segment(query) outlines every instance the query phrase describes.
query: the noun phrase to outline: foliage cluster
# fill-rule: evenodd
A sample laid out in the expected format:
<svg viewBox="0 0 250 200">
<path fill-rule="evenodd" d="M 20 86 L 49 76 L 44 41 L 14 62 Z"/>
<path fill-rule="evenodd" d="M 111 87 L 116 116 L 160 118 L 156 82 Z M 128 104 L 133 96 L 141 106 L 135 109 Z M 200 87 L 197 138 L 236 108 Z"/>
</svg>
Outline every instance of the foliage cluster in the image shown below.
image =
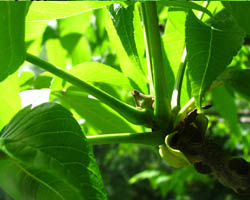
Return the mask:
<svg viewBox="0 0 250 200">
<path fill-rule="evenodd" d="M 226 149 L 232 155 L 243 157 L 250 162 L 249 151 L 250 138 L 249 129 L 249 110 L 250 46 L 249 42 L 250 26 L 250 4 L 246 2 L 200 2 L 173 1 L 157 2 L 132 2 L 92 1 L 90 2 L 1 2 L 0 35 L 0 102 L 0 187 L 5 193 L 1 191 L 0 195 L 7 199 L 74 199 L 102 200 L 107 199 L 142 199 L 199 199 L 201 191 L 205 199 L 243 199 L 230 190 L 218 184 L 214 177 L 198 174 L 192 166 L 175 169 L 161 159 L 158 153 L 159 145 L 167 145 L 164 138 L 174 131 L 194 108 L 209 117 L 207 135 L 217 141 L 220 147 Z M 179 149 L 171 160 L 176 163 L 182 159 Z M 201 105 L 212 104 L 212 108 L 204 110 Z M 139 145 L 119 143 L 131 143 L 151 145 L 150 148 Z M 162 159 L 169 160 L 168 155 Z M 96 144 L 110 144 L 92 146 Z"/>
</svg>

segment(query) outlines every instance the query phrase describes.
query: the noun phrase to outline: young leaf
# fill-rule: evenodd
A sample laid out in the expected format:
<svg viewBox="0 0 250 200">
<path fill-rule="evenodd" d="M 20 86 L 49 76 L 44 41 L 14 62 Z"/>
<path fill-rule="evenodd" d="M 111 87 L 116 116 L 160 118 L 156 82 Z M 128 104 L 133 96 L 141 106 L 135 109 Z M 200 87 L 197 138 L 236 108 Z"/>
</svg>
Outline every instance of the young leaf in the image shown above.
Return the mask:
<svg viewBox="0 0 250 200">
<path fill-rule="evenodd" d="M 1 12 L 0 25 L 1 28 L 0 31 L 0 82 L 6 78 L 11 74 L 15 72 L 21 65 L 24 62 L 25 56 L 24 29 L 25 31 L 24 24 L 27 6 L 29 5 L 28 2 L 21 2 L 17 4 L 12 2 L 1 2 L 0 5 L 0 14 Z"/>
<path fill-rule="evenodd" d="M 232 14 L 235 18 L 238 23 L 241 27 L 242 28 L 246 31 L 246 33 L 250 34 L 250 24 L 249 20 L 250 16 L 250 2 L 242 2 L 244 1 L 239 2 L 235 2 L 227 1 L 228 2 L 223 1 L 222 3 Z"/>
<path fill-rule="evenodd" d="M 31 21 L 50 20 L 55 19 L 64 18 L 72 16 L 83 13 L 83 12 L 87 12 L 91 10 L 104 7 L 108 5 L 115 3 L 111 1 L 97 2 L 92 1 L 88 2 L 68 2 L 64 1 L 58 2 L 60 1 L 56 2 L 36 2 L 32 3 L 32 4 L 26 18 L 27 21 Z"/>
<path fill-rule="evenodd" d="M 81 92 L 73 91 L 69 89 L 65 92 L 57 93 L 56 96 L 58 96 L 61 101 L 72 108 L 82 117 L 89 123 L 94 127 L 103 133 L 108 133 L 131 132 L 135 132 L 135 131 L 132 127 L 134 126 L 133 125 L 124 120 L 122 117 L 96 99 L 91 98 L 86 94 Z"/>
<path fill-rule="evenodd" d="M 240 48 L 243 43 L 244 38 L 245 34 L 235 21 L 228 11 L 224 10 L 219 12 L 213 21 L 211 26 L 206 25 L 197 19 L 194 14 L 190 11 L 187 17 L 186 24 L 186 43 L 188 59 L 188 70 L 190 78 L 192 91 L 192 95 L 195 96 L 196 104 L 200 109 L 201 105 L 202 97 L 211 84 L 225 69 Z"/>
<path fill-rule="evenodd" d="M 223 77 L 224 82 L 230 86 L 232 86 L 236 92 L 249 99 L 250 99 L 250 78 L 250 69 L 244 69 L 230 68 L 228 71 Z"/>
<path fill-rule="evenodd" d="M 107 199 L 99 172 L 92 152 L 79 126 L 68 110 L 57 104 L 53 103 L 46 103 L 32 109 L 29 106 L 21 110 L 2 131 L 0 139 L 0 150 L 5 156 L 0 157 L 0 187 L 4 189 L 16 199 L 42 199 L 65 200 L 73 200 L 71 199 L 82 200 L 87 199 L 98 200 Z"/>
</svg>

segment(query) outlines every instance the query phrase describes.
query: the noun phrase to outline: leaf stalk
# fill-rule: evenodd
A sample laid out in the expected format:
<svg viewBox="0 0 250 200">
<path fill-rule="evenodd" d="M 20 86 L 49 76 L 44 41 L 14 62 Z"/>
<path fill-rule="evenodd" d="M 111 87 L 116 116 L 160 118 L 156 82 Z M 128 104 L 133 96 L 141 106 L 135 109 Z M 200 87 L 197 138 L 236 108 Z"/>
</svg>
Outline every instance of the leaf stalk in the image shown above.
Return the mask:
<svg viewBox="0 0 250 200">
<path fill-rule="evenodd" d="M 92 136 L 86 136 L 88 142 L 93 145 L 102 144 L 113 144 L 128 143 L 141 144 L 145 145 L 158 146 L 162 144 L 164 144 L 165 138 L 165 134 L 161 133 L 163 132 L 156 131 L 155 132 L 135 133 L 123 133 L 111 134 L 107 134 Z"/>
<path fill-rule="evenodd" d="M 138 109 L 119 100 L 98 88 L 85 82 L 70 74 L 43 60 L 35 56 L 28 53 L 26 55 L 26 60 L 31 63 L 38 66 L 43 69 L 61 78 L 82 90 L 94 96 L 101 101 L 113 109 L 121 115 L 130 122 L 134 124 L 141 125 L 150 126 L 151 119 L 151 115 L 146 110 Z"/>
<path fill-rule="evenodd" d="M 169 121 L 171 114 L 171 110 L 170 103 L 168 95 L 167 87 L 166 74 L 166 69 L 163 63 L 162 47 L 159 28 L 158 25 L 158 19 L 156 6 L 156 2 L 141 2 L 141 9 L 142 19 L 144 26 L 144 32 L 146 43 L 146 51 L 148 60 L 148 64 L 150 67 L 153 79 L 154 89 L 155 102 L 154 109 L 154 114 L 158 123 L 161 128 L 165 128 L 170 124 L 165 121 Z"/>
</svg>

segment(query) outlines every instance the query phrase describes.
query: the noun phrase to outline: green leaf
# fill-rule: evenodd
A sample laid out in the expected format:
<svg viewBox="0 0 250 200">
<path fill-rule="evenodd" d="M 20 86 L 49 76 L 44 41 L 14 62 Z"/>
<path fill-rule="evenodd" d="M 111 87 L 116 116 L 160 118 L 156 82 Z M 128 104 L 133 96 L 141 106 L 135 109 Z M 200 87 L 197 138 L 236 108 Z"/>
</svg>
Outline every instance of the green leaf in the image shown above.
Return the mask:
<svg viewBox="0 0 250 200">
<path fill-rule="evenodd" d="M 211 17 L 213 16 L 211 12 L 206 8 L 193 2 L 179 1 L 161 1 L 157 4 L 164 6 L 175 7 L 187 8 L 196 10 L 201 11 L 205 13 Z"/>
<path fill-rule="evenodd" d="M 205 92 L 216 78 L 223 72 L 232 59 L 237 53 L 243 43 L 244 37 L 245 35 L 241 28 L 239 27 L 228 11 L 224 10 L 219 12 L 213 20 L 211 27 L 205 24 L 198 20 L 192 12 L 189 12 L 186 22 L 186 41 L 188 65 L 188 72 L 190 77 L 192 92 L 192 94 L 195 98 L 197 107 L 200 108 L 201 104 L 202 98 Z"/>
<path fill-rule="evenodd" d="M 48 61 L 53 64 L 60 68 L 64 69 L 66 68 L 67 58 L 67 53 L 65 49 L 62 46 L 59 39 L 55 38 L 57 39 L 50 39 L 46 41 L 46 46 Z"/>
<path fill-rule="evenodd" d="M 46 21 L 41 21 L 37 22 L 26 22 L 25 25 L 25 38 L 26 48 L 27 52 L 37 55 L 40 53 L 42 41 L 43 37 L 42 36 L 47 26 L 48 22 Z"/>
<path fill-rule="evenodd" d="M 240 137 L 241 135 L 240 126 L 239 128 L 238 119 L 237 107 L 234 98 L 229 94 L 224 86 L 221 86 L 213 90 L 212 91 L 212 99 L 213 105 L 222 117 L 226 120 L 227 124 L 231 130 L 235 135 L 234 134 L 234 138 Z"/>
<path fill-rule="evenodd" d="M 129 30 L 125 30 L 124 26 L 125 20 L 123 15 L 122 18 L 120 25 L 118 23 L 119 19 L 116 23 L 115 21 L 116 27 L 111 19 L 112 15 L 111 16 L 107 13 L 105 21 L 106 23 L 106 30 L 108 34 L 111 45 L 115 50 L 119 59 L 120 65 L 121 68 L 123 73 L 130 78 L 131 83 L 135 89 L 139 90 L 143 93 L 147 94 L 148 90 L 147 88 L 147 84 L 146 84 L 148 81 L 144 75 L 143 75 L 141 70 L 137 63 L 135 66 L 135 60 L 138 60 L 138 53 L 136 49 L 134 40 L 134 36 L 133 35 L 131 41 L 127 41 L 131 38 L 128 37 L 131 36 L 131 25 Z M 123 9 L 119 5 L 117 9 Z M 128 42 L 127 46 L 123 43 Z M 129 9 L 130 13 L 131 8 L 131 6 Z M 120 28 L 116 28 L 117 25 Z M 124 33 L 121 32 L 123 29 Z M 130 20 L 131 18 L 133 16 L 130 16 Z M 133 57 L 132 59 L 130 58 Z"/>
<path fill-rule="evenodd" d="M 249 20 L 250 16 L 250 2 L 242 2 L 244 1 L 239 2 L 235 2 L 227 1 L 228 2 L 222 1 L 223 5 L 230 11 L 235 18 L 237 22 L 241 27 L 242 28 L 246 31 L 246 33 L 250 34 L 250 24 Z"/>
<path fill-rule="evenodd" d="M 142 64 L 140 60 L 135 40 L 135 34 L 134 36 L 135 30 L 134 23 L 130 23 L 135 21 L 134 20 L 134 15 L 135 5 L 132 5 L 125 8 L 118 4 L 115 4 L 109 7 L 109 13 L 117 33 L 124 48 L 124 49 L 131 60 L 134 64 L 136 66 L 142 69 Z"/>
<path fill-rule="evenodd" d="M 4 189 L 7 193 L 12 195 L 15 199 L 20 200 L 25 199 L 29 200 L 34 199 L 73 200 L 71 199 L 82 200 L 87 199 L 98 200 L 107 199 L 102 182 L 101 177 L 92 152 L 80 127 L 72 116 L 70 112 L 58 104 L 52 103 L 46 103 L 32 109 L 29 106 L 21 110 L 3 130 L 0 139 L 0 150 L 6 155 L 1 157 L 0 162 L 0 187 Z"/>
<path fill-rule="evenodd" d="M 55 95 L 59 97 L 62 102 L 63 103 L 68 106 L 72 108 L 83 118 L 96 129 L 102 133 L 118 133 L 131 132 L 135 132 L 134 125 L 133 125 L 129 123 L 118 114 L 111 109 L 107 106 L 99 101 L 82 92 L 80 92 L 71 88 L 70 88 L 65 92 L 59 92 L 55 94 Z"/>
<path fill-rule="evenodd" d="M 93 14 L 92 10 L 81 14 L 66 18 L 58 20 L 58 28 L 60 37 L 62 37 L 69 34 L 76 33 L 80 34 L 84 34 L 86 30 L 90 25 L 91 21 L 91 18 Z"/>
<path fill-rule="evenodd" d="M 65 92 L 60 92 L 55 95 L 59 97 L 61 101 L 72 108 L 83 118 L 90 124 L 95 128 L 99 130 L 102 133 L 114 133 L 131 132 L 135 132 L 135 130 L 131 127 L 136 127 L 129 123 L 118 114 L 111 109 L 110 108 L 99 101 L 95 99 L 90 97 L 86 94 L 82 92 L 74 91 L 73 89 L 69 89 Z"/>
<path fill-rule="evenodd" d="M 72 16 L 83 13 L 83 12 L 87 12 L 91 10 L 101 8 L 114 3 L 116 2 L 107 1 L 97 2 L 92 1 L 84 2 L 76 2 L 56 1 L 54 2 L 33 2 L 27 15 L 26 21 L 31 21 L 50 20 L 55 19 L 64 18 Z"/>
<path fill-rule="evenodd" d="M 250 100 L 250 69 L 245 69 L 229 68 L 229 69 L 225 75 L 223 75 L 223 81 L 228 85 L 232 87 L 233 87 L 234 90 L 246 98 Z"/>
<path fill-rule="evenodd" d="M 15 114 L 19 110 L 21 109 L 21 100 L 19 94 L 19 84 L 18 80 L 17 73 L 14 74 L 8 77 L 9 78 L 2 82 L 0 82 L 0 94 L 1 92 L 0 99 L 0 130 L 2 129 L 4 125 L 6 125 Z"/>
<path fill-rule="evenodd" d="M 72 65 L 74 66 L 81 63 L 86 62 L 91 60 L 91 50 L 89 46 L 89 43 L 86 37 L 84 36 L 82 36 L 79 40 L 78 42 L 74 48 L 71 54 Z"/>
<path fill-rule="evenodd" d="M 183 9 L 177 8 L 179 9 L 173 8 L 169 8 L 168 13 L 168 19 L 163 37 L 162 36 L 164 46 L 165 54 L 166 54 L 170 64 L 173 75 L 174 73 L 173 77 L 171 77 L 169 72 L 168 77 L 168 90 L 172 93 L 174 85 L 174 75 L 176 78 L 181 61 L 182 56 L 184 51 L 185 43 L 185 22 L 187 14 L 187 10 L 182 8 Z M 185 103 L 189 100 L 189 96 L 188 94 L 186 84 L 187 86 L 187 80 L 185 74 L 181 90 L 181 105 L 185 105 Z"/>
<path fill-rule="evenodd" d="M 24 29 L 25 31 L 24 24 L 27 6 L 29 5 L 28 2 L 15 3 L 11 2 L 0 2 L 0 11 L 1 15 L 0 20 L 0 50 L 0 82 L 6 78 L 11 74 L 15 72 L 21 65 L 24 62 L 25 56 Z"/>
<path fill-rule="evenodd" d="M 106 83 L 128 89 L 128 90 L 132 90 L 132 88 L 127 78 L 124 74 L 110 66 L 101 63 L 95 62 L 86 62 L 75 66 L 69 70 L 70 73 L 75 76 L 87 82 L 95 82 Z"/>
</svg>

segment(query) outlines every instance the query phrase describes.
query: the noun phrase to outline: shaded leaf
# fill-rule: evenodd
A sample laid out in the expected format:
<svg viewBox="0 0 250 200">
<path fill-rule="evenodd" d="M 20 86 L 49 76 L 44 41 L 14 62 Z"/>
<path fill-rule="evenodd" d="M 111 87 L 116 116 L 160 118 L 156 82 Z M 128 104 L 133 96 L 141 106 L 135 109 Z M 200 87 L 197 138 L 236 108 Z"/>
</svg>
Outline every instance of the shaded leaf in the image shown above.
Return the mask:
<svg viewBox="0 0 250 200">
<path fill-rule="evenodd" d="M 27 6 L 30 4 L 27 2 L 21 2 L 17 4 L 12 2 L 0 2 L 0 11 L 1 15 L 0 20 L 0 50 L 0 81 L 4 80 L 8 76 L 16 71 L 21 65 L 24 61 L 25 57 L 25 50 L 24 33 L 25 27 L 24 29 L 24 24 Z"/>
<path fill-rule="evenodd" d="M 61 101 L 72 108 L 83 118 L 90 124 L 97 129 L 103 133 L 108 133 L 131 132 L 135 132 L 135 130 L 131 127 L 133 126 L 124 119 L 110 108 L 102 103 L 96 99 L 92 98 L 86 94 L 82 92 L 78 92 L 73 90 L 68 89 L 67 92 L 61 92 L 56 94 L 60 99 Z"/>
<path fill-rule="evenodd" d="M 224 86 L 221 86 L 217 88 L 213 90 L 212 91 L 212 97 L 213 105 L 219 113 L 221 117 L 222 117 L 226 120 L 227 124 L 233 133 L 235 134 L 234 137 L 235 138 L 239 137 L 241 134 L 240 128 L 238 122 L 238 118 L 237 107 L 234 98 L 229 94 Z"/>
<path fill-rule="evenodd" d="M 0 149 L 6 156 L 0 158 L 0 186 L 4 189 L 16 199 L 25 199 L 29 200 L 34 199 L 49 199 L 58 200 L 56 199 L 70 200 L 74 199 L 78 200 L 89 199 L 98 200 L 107 199 L 96 163 L 92 152 L 82 132 L 80 127 L 74 119 L 69 111 L 57 104 L 53 103 L 46 103 L 32 109 L 29 106 L 21 110 L 2 131 L 0 142 Z"/>
<path fill-rule="evenodd" d="M 50 1 L 48 2 L 33 2 L 27 15 L 26 21 L 30 21 L 49 20 L 63 18 L 72 16 L 83 13 L 83 12 L 87 12 L 91 10 L 104 7 L 111 4 L 116 3 L 111 1 L 96 2 L 92 1 L 86 2 L 78 2 L 54 1 Z"/>
<path fill-rule="evenodd" d="M 222 73 L 240 48 L 243 43 L 244 38 L 245 34 L 239 27 L 233 18 L 228 11 L 224 10 L 219 12 L 213 21 L 211 21 L 211 27 L 205 24 L 198 20 L 192 12 L 189 12 L 186 22 L 186 41 L 188 60 L 188 69 L 191 83 L 192 93 L 196 100 L 196 104 L 200 109 L 201 105 L 202 98 L 205 92 L 216 78 Z"/>
<path fill-rule="evenodd" d="M 230 11 L 235 18 L 237 22 L 241 27 L 242 28 L 249 34 L 250 34 L 250 20 L 249 22 L 250 14 L 250 2 L 243 2 L 245 1 L 238 2 L 226 1 L 222 1 L 223 5 Z"/>
<path fill-rule="evenodd" d="M 248 99 L 250 99 L 250 70 L 249 68 L 245 69 L 229 68 L 229 69 L 225 75 L 223 75 L 223 79 L 226 83 L 228 85 L 232 87 L 237 92 Z"/>
</svg>

